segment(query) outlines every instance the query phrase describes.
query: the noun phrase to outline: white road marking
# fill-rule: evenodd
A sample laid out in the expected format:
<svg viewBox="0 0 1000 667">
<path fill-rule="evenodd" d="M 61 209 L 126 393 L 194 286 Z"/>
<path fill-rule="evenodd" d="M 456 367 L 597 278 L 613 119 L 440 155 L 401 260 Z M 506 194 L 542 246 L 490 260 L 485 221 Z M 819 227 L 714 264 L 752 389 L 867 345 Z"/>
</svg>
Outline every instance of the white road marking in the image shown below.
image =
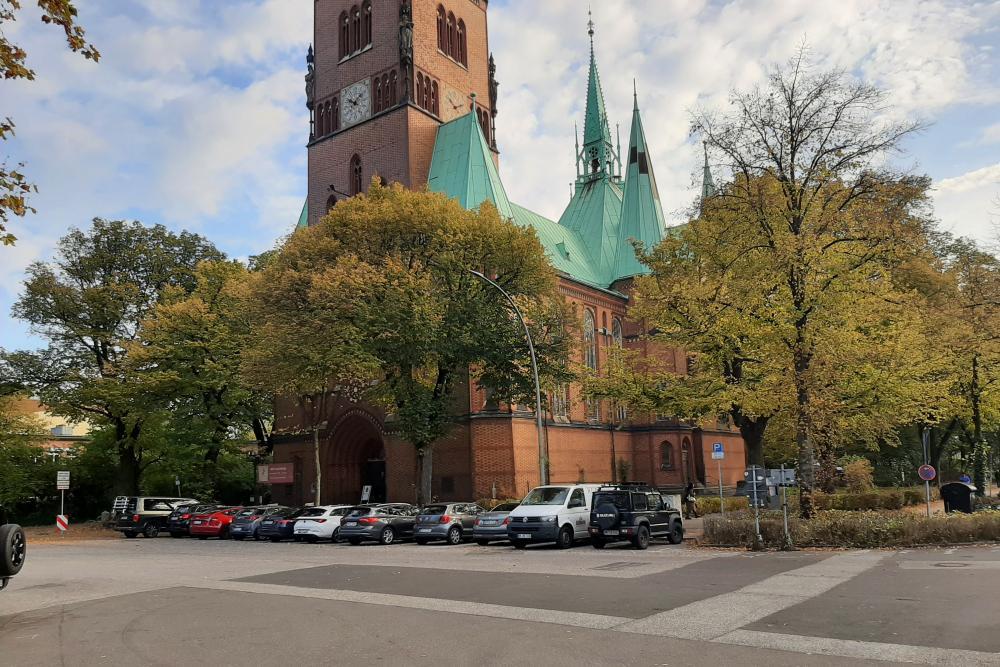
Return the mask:
<svg viewBox="0 0 1000 667">
<path fill-rule="evenodd" d="M 228 581 L 221 581 L 188 586 L 214 590 L 226 590 L 261 594 L 280 595 L 389 606 L 517 620 L 540 622 L 592 629 L 611 629 L 632 619 L 621 617 L 546 609 L 531 608 L 434 598 L 333 589 L 313 589 L 289 586 Z"/>
<path fill-rule="evenodd" d="M 1000 665 L 1000 654 L 967 650 L 860 641 L 743 630 L 737 630 L 712 641 L 719 643 L 849 658 L 937 665 L 994 666 Z"/>
<path fill-rule="evenodd" d="M 712 640 L 785 609 L 820 595 L 870 569 L 887 557 L 884 553 L 862 551 L 832 556 L 820 562 L 770 577 L 730 593 L 720 595 L 629 622 L 616 629 L 627 632 L 703 640 Z"/>
</svg>

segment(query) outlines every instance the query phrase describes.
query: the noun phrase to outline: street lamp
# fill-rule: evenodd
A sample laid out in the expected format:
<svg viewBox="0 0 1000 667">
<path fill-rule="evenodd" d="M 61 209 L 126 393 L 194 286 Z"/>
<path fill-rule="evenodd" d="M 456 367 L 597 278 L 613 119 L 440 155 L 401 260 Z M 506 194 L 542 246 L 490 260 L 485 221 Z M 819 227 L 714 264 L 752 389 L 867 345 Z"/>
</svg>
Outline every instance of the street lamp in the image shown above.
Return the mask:
<svg viewBox="0 0 1000 667">
<path fill-rule="evenodd" d="M 549 484 L 547 464 L 547 446 L 544 429 L 541 394 L 536 355 L 529 329 L 522 314 L 511 295 L 507 292 L 497 283 L 482 273 L 468 268 L 473 275 L 481 279 L 496 289 L 504 296 L 511 306 L 524 329 L 530 354 L 536 396 L 536 421 L 540 475 L 540 485 Z"/>
</svg>

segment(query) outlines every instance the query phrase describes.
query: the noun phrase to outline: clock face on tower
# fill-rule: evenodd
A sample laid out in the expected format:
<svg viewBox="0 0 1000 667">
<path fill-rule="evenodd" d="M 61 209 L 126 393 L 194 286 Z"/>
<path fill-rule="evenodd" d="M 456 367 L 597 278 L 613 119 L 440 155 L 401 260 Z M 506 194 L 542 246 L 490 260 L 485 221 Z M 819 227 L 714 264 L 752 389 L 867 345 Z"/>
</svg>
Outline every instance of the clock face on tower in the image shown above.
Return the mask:
<svg viewBox="0 0 1000 667">
<path fill-rule="evenodd" d="M 470 107 L 468 98 L 460 93 L 456 90 L 447 88 L 444 97 L 444 102 L 441 106 L 441 116 L 443 120 L 447 121 L 451 120 L 468 112 Z"/>
<path fill-rule="evenodd" d="M 367 119 L 371 114 L 370 80 L 366 79 L 344 88 L 341 92 L 341 119 L 343 127 L 350 126 Z"/>
</svg>

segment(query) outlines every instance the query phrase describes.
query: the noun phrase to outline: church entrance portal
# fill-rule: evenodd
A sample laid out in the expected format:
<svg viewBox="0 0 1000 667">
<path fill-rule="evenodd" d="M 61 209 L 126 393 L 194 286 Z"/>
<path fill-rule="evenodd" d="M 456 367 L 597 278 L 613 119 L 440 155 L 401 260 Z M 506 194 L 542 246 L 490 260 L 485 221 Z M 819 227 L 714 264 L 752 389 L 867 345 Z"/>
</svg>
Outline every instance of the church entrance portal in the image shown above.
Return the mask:
<svg viewBox="0 0 1000 667">
<path fill-rule="evenodd" d="M 322 502 L 326 504 L 351 504 L 360 502 L 364 485 L 371 485 L 370 502 L 384 502 L 386 498 L 386 466 L 384 440 L 376 421 L 368 413 L 358 412 L 347 416 L 336 424 L 325 445 L 325 457 Z"/>
</svg>

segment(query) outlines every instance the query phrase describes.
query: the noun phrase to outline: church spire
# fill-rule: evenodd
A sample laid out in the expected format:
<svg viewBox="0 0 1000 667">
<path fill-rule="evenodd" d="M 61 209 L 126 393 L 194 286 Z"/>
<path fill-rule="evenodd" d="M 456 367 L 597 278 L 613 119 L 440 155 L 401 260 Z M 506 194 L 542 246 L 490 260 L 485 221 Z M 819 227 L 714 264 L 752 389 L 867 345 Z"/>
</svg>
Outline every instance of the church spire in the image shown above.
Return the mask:
<svg viewBox="0 0 1000 667">
<path fill-rule="evenodd" d="M 619 230 L 614 272 L 614 280 L 647 273 L 648 269 L 637 260 L 632 243 L 633 239 L 642 242 L 647 250 L 660 243 L 664 237 L 665 220 L 642 123 L 635 90 L 632 122 L 628 153 L 628 163 L 625 176 L 621 224 Z"/>
<path fill-rule="evenodd" d="M 614 164 L 617 158 L 611 135 L 597 66 L 593 40 L 595 25 L 591 14 L 588 10 L 588 32 L 591 48 L 584 131 L 584 140 L 583 151 L 578 154 L 578 166 L 588 180 L 596 173 L 608 178 L 614 174 Z"/>
<path fill-rule="evenodd" d="M 716 191 L 708 160 L 707 143 L 703 141 L 704 157 L 703 177 L 702 200 L 708 199 L 714 195 Z"/>
</svg>

